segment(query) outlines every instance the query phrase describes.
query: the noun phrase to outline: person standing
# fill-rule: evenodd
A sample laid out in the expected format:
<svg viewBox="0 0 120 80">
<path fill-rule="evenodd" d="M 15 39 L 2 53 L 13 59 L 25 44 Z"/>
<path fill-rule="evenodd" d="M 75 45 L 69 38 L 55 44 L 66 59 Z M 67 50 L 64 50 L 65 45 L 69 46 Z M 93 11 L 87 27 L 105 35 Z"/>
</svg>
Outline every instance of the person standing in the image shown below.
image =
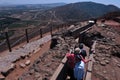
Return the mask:
<svg viewBox="0 0 120 80">
<path fill-rule="evenodd" d="M 70 80 L 74 80 L 75 79 L 73 74 L 73 70 L 75 65 L 75 57 L 73 52 L 71 51 L 70 51 L 66 54 L 67 62 L 67 73 L 69 77 L 70 75 Z"/>
<path fill-rule="evenodd" d="M 90 60 L 91 59 L 86 60 L 81 54 L 81 50 L 78 48 L 75 49 L 75 55 L 74 53 L 75 59 L 75 63 L 74 72 L 74 76 L 76 80 L 83 80 L 84 74 L 85 63 L 89 62 Z"/>
<path fill-rule="evenodd" d="M 86 50 L 83 49 L 84 46 L 83 43 L 80 43 L 79 48 L 80 48 L 82 57 L 85 59 L 85 58 L 87 55 Z"/>
</svg>

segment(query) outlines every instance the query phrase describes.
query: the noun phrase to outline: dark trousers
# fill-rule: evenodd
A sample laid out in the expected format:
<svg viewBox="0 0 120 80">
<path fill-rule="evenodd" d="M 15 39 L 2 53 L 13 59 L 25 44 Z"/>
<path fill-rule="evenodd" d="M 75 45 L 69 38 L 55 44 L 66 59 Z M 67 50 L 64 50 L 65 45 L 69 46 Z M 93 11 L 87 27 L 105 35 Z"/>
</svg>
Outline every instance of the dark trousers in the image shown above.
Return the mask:
<svg viewBox="0 0 120 80">
<path fill-rule="evenodd" d="M 70 80 L 76 80 L 74 77 L 74 70 L 72 68 L 68 67 L 67 68 L 67 75 L 70 76 Z"/>
</svg>

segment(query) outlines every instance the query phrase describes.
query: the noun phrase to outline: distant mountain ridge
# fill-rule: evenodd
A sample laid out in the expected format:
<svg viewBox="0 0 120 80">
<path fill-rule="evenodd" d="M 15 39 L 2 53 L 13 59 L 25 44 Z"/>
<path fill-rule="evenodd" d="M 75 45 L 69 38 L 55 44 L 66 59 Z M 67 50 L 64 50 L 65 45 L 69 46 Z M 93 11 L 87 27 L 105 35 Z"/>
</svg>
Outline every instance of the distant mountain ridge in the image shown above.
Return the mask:
<svg viewBox="0 0 120 80">
<path fill-rule="evenodd" d="M 0 10 L 4 9 L 5 10 L 10 9 L 8 10 L 12 9 L 10 10 L 15 9 L 41 9 L 41 8 L 45 9 L 49 9 L 60 6 L 66 5 L 66 3 L 52 3 L 48 4 L 8 4 L 4 5 L 6 4 L 0 6 Z"/>
<path fill-rule="evenodd" d="M 90 2 L 79 2 L 77 3 L 73 3 L 58 7 L 56 7 L 44 12 L 44 15 L 46 16 L 39 15 L 38 19 L 39 18 L 40 18 L 44 20 L 47 19 L 49 19 L 50 14 L 52 14 L 49 12 L 53 12 L 55 16 L 56 18 L 57 16 L 57 19 L 64 21 L 73 21 L 71 20 L 76 21 L 74 20 L 79 21 L 87 20 L 91 18 L 97 18 L 107 13 L 115 11 L 119 11 L 120 9 L 117 7 L 113 5 L 106 5 L 98 3 Z"/>
<path fill-rule="evenodd" d="M 109 20 L 113 20 L 120 23 L 120 11 L 116 11 L 118 12 L 111 12 L 106 14 L 99 18 L 102 19 Z"/>
</svg>

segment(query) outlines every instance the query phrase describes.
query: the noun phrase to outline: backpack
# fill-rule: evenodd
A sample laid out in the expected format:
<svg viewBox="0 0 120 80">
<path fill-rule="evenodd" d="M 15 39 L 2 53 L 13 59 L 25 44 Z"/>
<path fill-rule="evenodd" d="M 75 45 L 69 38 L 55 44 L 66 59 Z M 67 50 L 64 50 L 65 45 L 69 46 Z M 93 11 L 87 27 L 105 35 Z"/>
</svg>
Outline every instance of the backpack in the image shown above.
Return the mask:
<svg viewBox="0 0 120 80">
<path fill-rule="evenodd" d="M 85 58 L 87 55 L 86 51 L 82 49 L 81 50 L 80 56 L 81 55 L 85 60 Z"/>
</svg>

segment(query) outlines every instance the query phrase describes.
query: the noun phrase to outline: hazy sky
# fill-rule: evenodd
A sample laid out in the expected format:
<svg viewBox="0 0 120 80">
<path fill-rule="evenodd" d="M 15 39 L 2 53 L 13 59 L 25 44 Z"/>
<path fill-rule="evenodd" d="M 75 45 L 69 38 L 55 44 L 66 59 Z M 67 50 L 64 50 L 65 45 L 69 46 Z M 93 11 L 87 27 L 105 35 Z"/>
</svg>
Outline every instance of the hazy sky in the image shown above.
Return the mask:
<svg viewBox="0 0 120 80">
<path fill-rule="evenodd" d="M 60 2 L 69 3 L 80 2 L 87 1 L 91 1 L 99 3 L 108 4 L 113 4 L 120 7 L 120 0 L 0 0 L 0 4 L 38 4 L 51 3 L 55 3 Z"/>
</svg>

